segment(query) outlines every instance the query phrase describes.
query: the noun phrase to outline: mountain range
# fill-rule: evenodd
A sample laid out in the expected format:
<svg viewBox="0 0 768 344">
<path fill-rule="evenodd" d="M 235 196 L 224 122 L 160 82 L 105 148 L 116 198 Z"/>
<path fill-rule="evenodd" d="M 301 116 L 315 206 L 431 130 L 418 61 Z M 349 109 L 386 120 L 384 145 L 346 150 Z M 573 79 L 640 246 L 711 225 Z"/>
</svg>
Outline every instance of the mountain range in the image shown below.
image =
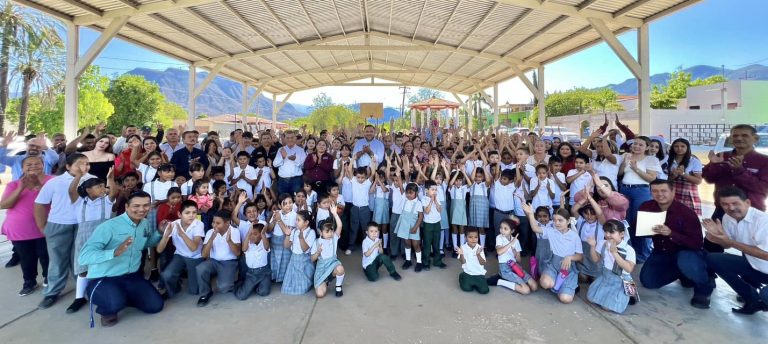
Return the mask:
<svg viewBox="0 0 768 344">
<path fill-rule="evenodd" d="M 209 116 L 237 113 L 241 111 L 242 88 L 241 84 L 222 77 L 216 77 L 198 98 L 196 105 L 196 111 L 198 115 L 205 114 Z M 148 80 L 157 84 L 168 100 L 175 102 L 186 108 L 187 104 L 188 84 L 188 71 L 174 68 L 169 68 L 163 71 L 143 68 L 137 68 L 126 73 L 143 76 Z M 722 69 L 717 67 L 704 65 L 696 65 L 682 70 L 691 73 L 693 79 L 704 78 L 724 73 L 727 79 L 732 80 L 742 79 L 759 80 L 768 80 L 768 66 L 760 65 L 751 65 L 736 69 Z M 306 116 L 312 111 L 310 106 L 288 102 L 278 114 L 278 120 L 287 121 Z M 272 100 L 261 94 L 250 108 L 248 113 L 255 113 L 270 118 L 272 109 Z M 604 85 L 622 95 L 637 95 L 637 84 L 636 79 L 632 78 L 617 84 Z M 665 85 L 670 78 L 670 72 L 651 75 L 651 85 Z M 384 107 L 383 123 L 400 116 L 400 108 Z M 200 84 L 208 74 L 204 72 L 200 72 L 196 78 Z M 351 108 L 359 111 L 359 104 L 351 104 Z M 253 95 L 256 91 L 252 89 L 248 95 Z"/>
</svg>

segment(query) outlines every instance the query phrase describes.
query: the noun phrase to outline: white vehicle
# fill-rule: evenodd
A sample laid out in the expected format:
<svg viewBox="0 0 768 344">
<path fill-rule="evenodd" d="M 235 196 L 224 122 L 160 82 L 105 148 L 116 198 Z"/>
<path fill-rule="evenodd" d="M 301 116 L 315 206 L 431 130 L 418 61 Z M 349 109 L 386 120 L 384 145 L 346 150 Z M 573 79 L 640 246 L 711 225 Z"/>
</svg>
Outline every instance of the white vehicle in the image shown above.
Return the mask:
<svg viewBox="0 0 768 344">
<path fill-rule="evenodd" d="M 718 153 L 732 150 L 733 148 L 729 133 L 724 133 L 720 135 L 714 149 L 715 153 Z M 768 155 L 768 132 L 758 132 L 758 141 L 755 145 L 755 150 L 760 153 Z"/>
</svg>

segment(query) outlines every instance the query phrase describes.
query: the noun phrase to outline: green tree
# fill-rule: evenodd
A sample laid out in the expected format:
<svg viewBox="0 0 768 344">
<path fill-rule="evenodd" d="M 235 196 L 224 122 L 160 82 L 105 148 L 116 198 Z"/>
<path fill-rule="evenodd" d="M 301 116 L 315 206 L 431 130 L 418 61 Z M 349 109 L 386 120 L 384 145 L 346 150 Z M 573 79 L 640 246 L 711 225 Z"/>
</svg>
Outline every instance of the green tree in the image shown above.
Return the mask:
<svg viewBox="0 0 768 344">
<path fill-rule="evenodd" d="M 332 106 L 333 104 L 332 98 L 328 96 L 324 91 L 313 98 L 313 104 L 311 108 L 312 111 Z"/>
<path fill-rule="evenodd" d="M 618 102 L 618 96 L 617 92 L 611 89 L 607 88 L 603 88 L 592 92 L 591 100 L 591 104 L 594 109 L 599 111 L 604 114 L 608 111 L 618 111 L 623 108 Z"/>
<path fill-rule="evenodd" d="M 166 128 L 170 128 L 174 127 L 174 120 L 180 120 L 187 119 L 188 115 L 186 110 L 183 107 L 176 103 L 168 101 L 164 101 L 156 114 L 155 118 L 153 122 L 161 124 Z M 203 117 L 198 116 L 199 119 Z"/>
<path fill-rule="evenodd" d="M 107 130 L 114 133 L 119 133 L 124 125 L 133 125 L 140 126 L 152 123 L 164 104 L 165 99 L 157 85 L 148 81 L 140 76 L 124 74 L 116 79 L 112 80 L 109 88 L 105 93 L 106 96 L 113 105 L 115 110 L 114 115 L 107 125 Z"/>
<path fill-rule="evenodd" d="M 710 85 L 727 81 L 727 79 L 720 75 L 713 76 L 703 79 L 698 78 L 692 81 L 692 74 L 679 69 L 670 75 L 667 85 L 654 85 L 650 95 L 651 107 L 655 109 L 675 109 L 680 99 L 687 98 L 687 88 L 694 86 Z"/>
<path fill-rule="evenodd" d="M 107 123 L 110 118 L 115 111 L 114 107 L 103 93 L 109 89 L 109 78 L 101 74 L 99 66 L 89 66 L 78 81 L 78 127 L 94 127 L 100 123 Z"/>
<path fill-rule="evenodd" d="M 416 93 L 410 96 L 408 102 L 410 104 L 426 100 L 432 98 L 444 98 L 443 93 L 437 90 L 426 88 L 419 88 Z"/>
<path fill-rule="evenodd" d="M 311 112 L 309 116 L 295 120 L 291 124 L 297 128 L 305 124 L 310 132 L 318 132 L 323 129 L 334 130 L 341 128 L 353 128 L 365 122 L 358 113 L 346 106 L 336 104 L 317 109 Z"/>
</svg>

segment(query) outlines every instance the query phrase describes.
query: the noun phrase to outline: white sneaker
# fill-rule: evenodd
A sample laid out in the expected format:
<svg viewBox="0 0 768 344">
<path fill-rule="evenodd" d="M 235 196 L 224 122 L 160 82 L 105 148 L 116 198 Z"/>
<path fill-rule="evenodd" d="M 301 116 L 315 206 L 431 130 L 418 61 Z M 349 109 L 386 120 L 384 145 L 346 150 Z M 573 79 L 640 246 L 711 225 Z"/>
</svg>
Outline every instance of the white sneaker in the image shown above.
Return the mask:
<svg viewBox="0 0 768 344">
<path fill-rule="evenodd" d="M 347 256 L 351 255 L 352 251 L 348 249 L 345 251 L 345 255 L 347 255 Z"/>
</svg>

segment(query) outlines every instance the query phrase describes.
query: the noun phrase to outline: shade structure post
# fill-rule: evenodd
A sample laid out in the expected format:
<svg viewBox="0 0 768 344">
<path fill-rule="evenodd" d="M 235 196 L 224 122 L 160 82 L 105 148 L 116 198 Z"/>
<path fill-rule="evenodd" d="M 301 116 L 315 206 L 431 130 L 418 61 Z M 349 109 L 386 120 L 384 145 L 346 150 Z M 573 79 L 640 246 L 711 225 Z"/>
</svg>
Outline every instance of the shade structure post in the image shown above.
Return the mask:
<svg viewBox="0 0 768 344">
<path fill-rule="evenodd" d="M 78 121 L 78 80 L 76 67 L 79 55 L 79 27 L 71 22 L 67 22 L 66 63 L 66 67 L 64 84 L 65 88 L 64 121 L 64 133 L 68 139 L 73 139 L 77 137 Z"/>
<path fill-rule="evenodd" d="M 651 88 L 650 79 L 649 48 L 649 26 L 646 22 L 637 30 L 638 48 L 638 53 L 637 53 L 641 71 L 641 75 L 638 79 L 638 98 L 639 120 L 639 125 L 640 133 L 646 135 L 652 135 L 651 130 L 651 118 L 650 114 L 651 110 L 650 101 Z"/>
<path fill-rule="evenodd" d="M 499 100 L 498 83 L 494 83 L 493 90 L 493 107 L 494 115 L 493 126 L 498 128 L 499 124 L 499 117 L 500 113 L 499 104 Z"/>
<path fill-rule="evenodd" d="M 243 126 L 244 130 L 249 130 L 248 125 L 247 118 L 246 113 L 247 115 L 248 105 L 248 91 L 249 87 L 247 83 L 243 82 L 242 85 L 242 103 L 241 114 L 243 122 Z"/>
<path fill-rule="evenodd" d="M 195 126 L 195 119 L 196 107 L 195 109 L 196 101 L 196 94 L 195 90 L 196 82 L 196 68 L 194 65 L 190 65 L 189 68 L 188 94 L 188 111 L 187 126 L 187 130 L 192 130 Z"/>
<path fill-rule="evenodd" d="M 538 93 L 536 96 L 538 103 L 539 112 L 538 123 L 540 130 L 543 130 L 546 124 L 546 120 L 545 89 L 545 70 L 544 65 L 538 66 Z"/>
<path fill-rule="evenodd" d="M 273 133 L 276 129 L 277 114 L 278 110 L 277 100 L 277 96 L 274 92 L 272 95 L 272 106 L 273 104 L 272 113 L 272 118 L 271 129 Z"/>
</svg>

